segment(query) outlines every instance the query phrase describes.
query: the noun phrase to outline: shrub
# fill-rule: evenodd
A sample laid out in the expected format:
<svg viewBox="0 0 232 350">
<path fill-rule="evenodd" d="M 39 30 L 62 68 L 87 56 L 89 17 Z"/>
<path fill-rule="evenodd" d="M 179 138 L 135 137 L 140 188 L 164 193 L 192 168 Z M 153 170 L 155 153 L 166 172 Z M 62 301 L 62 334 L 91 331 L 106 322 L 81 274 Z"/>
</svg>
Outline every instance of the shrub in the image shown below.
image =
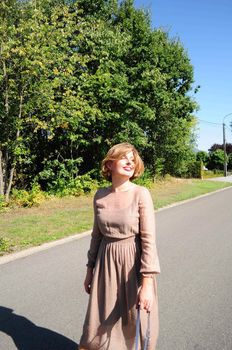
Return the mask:
<svg viewBox="0 0 232 350">
<path fill-rule="evenodd" d="M 42 202 L 44 201 L 47 196 L 47 194 L 41 190 L 40 186 L 36 183 L 32 184 L 32 189 L 28 191 L 24 190 L 23 190 L 12 189 L 11 204 L 12 202 L 19 206 L 28 207 L 37 206 Z"/>
<path fill-rule="evenodd" d="M 202 160 L 197 160 L 188 164 L 188 169 L 186 174 L 187 176 L 185 177 L 194 178 L 202 178 L 203 176 L 203 164 Z"/>
<path fill-rule="evenodd" d="M 0 254 L 1 256 L 1 252 L 6 252 L 10 251 L 11 247 L 10 242 L 8 239 L 1 237 L 0 238 Z"/>
<path fill-rule="evenodd" d="M 148 188 L 151 188 L 154 182 L 154 178 L 151 171 L 145 169 L 144 173 L 138 178 L 134 180 L 134 184 L 135 183 L 139 185 L 144 186 Z"/>
<path fill-rule="evenodd" d="M 0 195 L 0 212 L 4 210 L 5 210 L 5 209 L 8 205 L 8 204 L 5 200 L 4 196 L 2 195 Z"/>
<path fill-rule="evenodd" d="M 220 177 L 224 176 L 224 172 L 220 170 L 214 169 L 215 170 L 211 170 L 203 171 L 203 177 L 204 179 L 216 177 Z"/>
<path fill-rule="evenodd" d="M 76 159 L 63 159 L 61 163 L 58 159 L 52 160 L 47 160 L 43 162 L 44 167 L 43 171 L 40 172 L 36 178 L 36 180 L 43 185 L 43 189 L 51 193 L 65 193 L 68 187 L 73 187 L 75 179 L 78 175 L 78 168 L 81 162 L 81 157 Z"/>
<path fill-rule="evenodd" d="M 87 194 L 92 192 L 96 190 L 99 186 L 99 182 L 98 181 L 91 178 L 90 174 L 86 173 L 88 174 L 80 175 L 73 179 L 68 181 L 65 186 L 57 187 L 59 188 L 56 187 L 49 192 L 49 193 L 60 196 L 66 196 L 68 195 L 79 196 L 83 194 Z"/>
</svg>

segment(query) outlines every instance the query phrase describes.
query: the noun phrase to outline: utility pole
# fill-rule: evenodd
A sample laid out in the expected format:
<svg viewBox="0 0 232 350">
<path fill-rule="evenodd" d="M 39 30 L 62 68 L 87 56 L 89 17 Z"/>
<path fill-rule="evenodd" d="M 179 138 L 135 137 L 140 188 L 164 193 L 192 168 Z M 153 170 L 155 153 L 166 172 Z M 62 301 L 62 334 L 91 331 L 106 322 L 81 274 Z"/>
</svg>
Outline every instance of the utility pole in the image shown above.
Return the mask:
<svg viewBox="0 0 232 350">
<path fill-rule="evenodd" d="M 224 177 L 228 176 L 227 175 L 227 159 L 226 148 L 226 144 L 225 129 L 225 124 L 223 121 L 223 140 L 224 156 Z"/>
<path fill-rule="evenodd" d="M 230 113 L 228 114 L 223 117 L 223 140 L 224 156 L 224 175 L 226 178 L 227 174 L 227 160 L 226 145 L 226 141 L 225 126 L 225 120 L 227 117 L 232 115 L 232 113 Z"/>
</svg>

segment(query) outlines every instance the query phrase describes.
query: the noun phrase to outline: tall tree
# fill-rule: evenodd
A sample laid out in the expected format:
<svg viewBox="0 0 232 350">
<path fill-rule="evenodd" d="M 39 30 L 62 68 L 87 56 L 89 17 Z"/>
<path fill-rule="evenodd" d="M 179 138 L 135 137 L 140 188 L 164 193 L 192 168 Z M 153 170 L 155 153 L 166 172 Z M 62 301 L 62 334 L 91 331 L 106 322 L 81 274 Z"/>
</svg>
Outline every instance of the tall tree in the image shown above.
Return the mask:
<svg viewBox="0 0 232 350">
<path fill-rule="evenodd" d="M 0 98 L 0 125 L 1 129 L 0 140 L 0 195 L 5 195 L 8 199 L 12 183 L 16 161 L 17 146 L 20 141 L 20 125 L 22 117 L 22 108 L 25 85 L 24 80 L 19 84 L 17 84 L 14 73 L 16 63 L 15 62 L 15 57 L 10 56 L 12 52 L 18 49 L 16 47 L 21 38 L 21 33 L 16 31 L 20 20 L 19 5 L 17 1 L 11 0 L 9 1 L 2 1 L 0 4 L 0 55 L 0 63 L 1 67 L 0 74 L 0 89 L 1 93 Z M 21 75 L 21 68 L 17 66 L 18 76 Z M 18 50 L 19 55 L 22 55 L 22 51 Z"/>
<path fill-rule="evenodd" d="M 146 163 L 151 170 L 180 175 L 186 172 L 187 163 L 193 159 L 192 149 L 194 142 L 194 122 L 193 112 L 197 105 L 189 94 L 193 80 L 193 69 L 184 48 L 178 40 L 171 40 L 166 33 L 151 28 L 149 15 L 142 10 L 136 10 L 132 1 L 100 0 L 95 2 L 78 0 L 34 0 L 14 1 L 2 1 L 1 22 L 0 90 L 0 126 L 3 131 L 0 136 L 0 193 L 8 197 L 12 181 L 18 186 L 28 186 L 36 177 L 47 189 L 58 177 L 76 176 L 96 168 L 108 147 L 117 142 L 130 141 L 141 151 Z"/>
<path fill-rule="evenodd" d="M 0 193 L 8 198 L 16 168 L 20 176 L 16 177 L 22 181 L 23 174 L 27 172 L 27 181 L 30 172 L 32 177 L 41 169 L 41 164 L 46 156 L 50 156 L 51 152 L 59 151 L 57 156 L 64 157 L 63 152 L 65 152 L 65 158 L 72 158 L 74 163 L 80 162 L 80 158 L 73 154 L 77 138 L 76 131 L 79 127 L 79 121 L 83 116 L 83 109 L 89 108 L 78 93 L 78 79 L 85 66 L 85 57 L 78 54 L 78 41 L 81 34 L 82 21 L 77 8 L 57 4 L 52 11 L 48 11 L 45 5 L 49 5 L 47 1 L 29 1 L 21 3 L 12 2 L 12 6 L 5 8 L 3 25 L 1 27 L 2 36 L 0 61 L 2 66 L 0 81 L 2 93 L 0 106 L 1 110 L 1 117 L 0 121 L 2 130 L 0 142 L 1 157 L 0 178 Z M 16 17 L 11 16 L 15 9 Z"/>
<path fill-rule="evenodd" d="M 213 152 L 219 149 L 223 150 L 224 149 L 224 145 L 222 144 L 214 144 L 210 147 L 209 152 Z M 230 143 L 226 143 L 226 151 L 228 154 L 232 153 L 232 144 Z"/>
<path fill-rule="evenodd" d="M 157 163 L 162 164 L 164 173 L 180 174 L 182 166 L 185 168 L 187 162 L 193 158 L 194 133 L 195 121 L 193 113 L 197 106 L 195 102 L 188 94 L 193 83 L 193 68 L 187 55 L 181 43 L 177 40 L 170 40 L 167 34 L 159 30 L 151 30 L 150 18 L 146 12 L 134 8 L 133 1 L 127 0 L 122 2 L 116 20 L 117 25 L 121 26 L 122 30 L 130 36 L 130 41 L 128 45 L 128 50 L 124 58 L 127 68 L 127 74 L 130 87 L 130 95 L 128 103 L 129 106 L 126 120 L 133 120 L 139 128 L 143 130 L 146 140 L 143 144 L 145 159 L 154 171 Z"/>
</svg>

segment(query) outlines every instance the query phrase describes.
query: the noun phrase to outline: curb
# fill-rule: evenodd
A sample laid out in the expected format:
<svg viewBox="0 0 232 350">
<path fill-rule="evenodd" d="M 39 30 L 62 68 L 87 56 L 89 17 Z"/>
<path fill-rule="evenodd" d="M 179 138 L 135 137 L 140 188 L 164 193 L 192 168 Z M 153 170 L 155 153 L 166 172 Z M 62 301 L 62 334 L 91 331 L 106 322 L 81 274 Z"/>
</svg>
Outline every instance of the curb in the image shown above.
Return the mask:
<svg viewBox="0 0 232 350">
<path fill-rule="evenodd" d="M 47 243 L 45 243 L 39 246 L 33 247 L 14 253 L 13 253 L 0 257 L 0 265 L 2 265 L 18 259 L 27 257 L 38 252 L 44 251 L 54 247 L 57 246 L 83 238 L 91 234 L 91 230 L 89 230 L 82 233 L 78 233 L 71 236 L 60 239 Z M 208 193 L 189 199 L 181 201 L 171 204 L 159 209 L 156 209 L 155 212 L 156 213 L 172 208 L 178 206 L 203 198 L 203 197 L 207 197 L 226 190 L 232 188 L 232 186 L 228 186 L 228 187 L 221 189 Z"/>
<path fill-rule="evenodd" d="M 47 243 L 45 243 L 39 246 L 33 247 L 14 253 L 13 253 L 0 257 L 0 265 L 5 264 L 18 259 L 23 258 L 24 258 L 35 253 L 47 250 L 56 246 L 62 245 L 62 244 L 74 241 L 75 240 L 83 238 L 91 233 L 91 230 L 60 239 Z"/>
<path fill-rule="evenodd" d="M 232 186 L 229 186 L 227 187 L 204 194 L 198 196 L 193 198 L 181 201 L 176 202 L 172 204 L 171 204 L 159 209 L 156 209 L 155 212 L 158 212 L 169 209 L 173 207 L 180 206 L 180 205 L 188 203 L 193 201 L 196 200 L 213 195 L 215 194 L 232 188 Z"/>
</svg>

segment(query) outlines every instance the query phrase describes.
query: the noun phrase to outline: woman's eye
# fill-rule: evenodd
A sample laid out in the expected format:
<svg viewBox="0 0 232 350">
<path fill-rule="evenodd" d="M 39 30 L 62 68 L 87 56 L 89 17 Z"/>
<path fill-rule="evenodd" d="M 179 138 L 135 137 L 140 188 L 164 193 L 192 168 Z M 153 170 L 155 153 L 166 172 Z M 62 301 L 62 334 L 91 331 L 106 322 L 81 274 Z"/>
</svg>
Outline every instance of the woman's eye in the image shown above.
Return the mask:
<svg viewBox="0 0 232 350">
<path fill-rule="evenodd" d="M 119 158 L 125 160 L 125 158 L 128 162 L 128 158 L 125 157 L 125 156 L 121 156 L 123 157 Z M 136 161 L 133 159 L 129 159 L 129 161 L 134 163 Z"/>
</svg>

